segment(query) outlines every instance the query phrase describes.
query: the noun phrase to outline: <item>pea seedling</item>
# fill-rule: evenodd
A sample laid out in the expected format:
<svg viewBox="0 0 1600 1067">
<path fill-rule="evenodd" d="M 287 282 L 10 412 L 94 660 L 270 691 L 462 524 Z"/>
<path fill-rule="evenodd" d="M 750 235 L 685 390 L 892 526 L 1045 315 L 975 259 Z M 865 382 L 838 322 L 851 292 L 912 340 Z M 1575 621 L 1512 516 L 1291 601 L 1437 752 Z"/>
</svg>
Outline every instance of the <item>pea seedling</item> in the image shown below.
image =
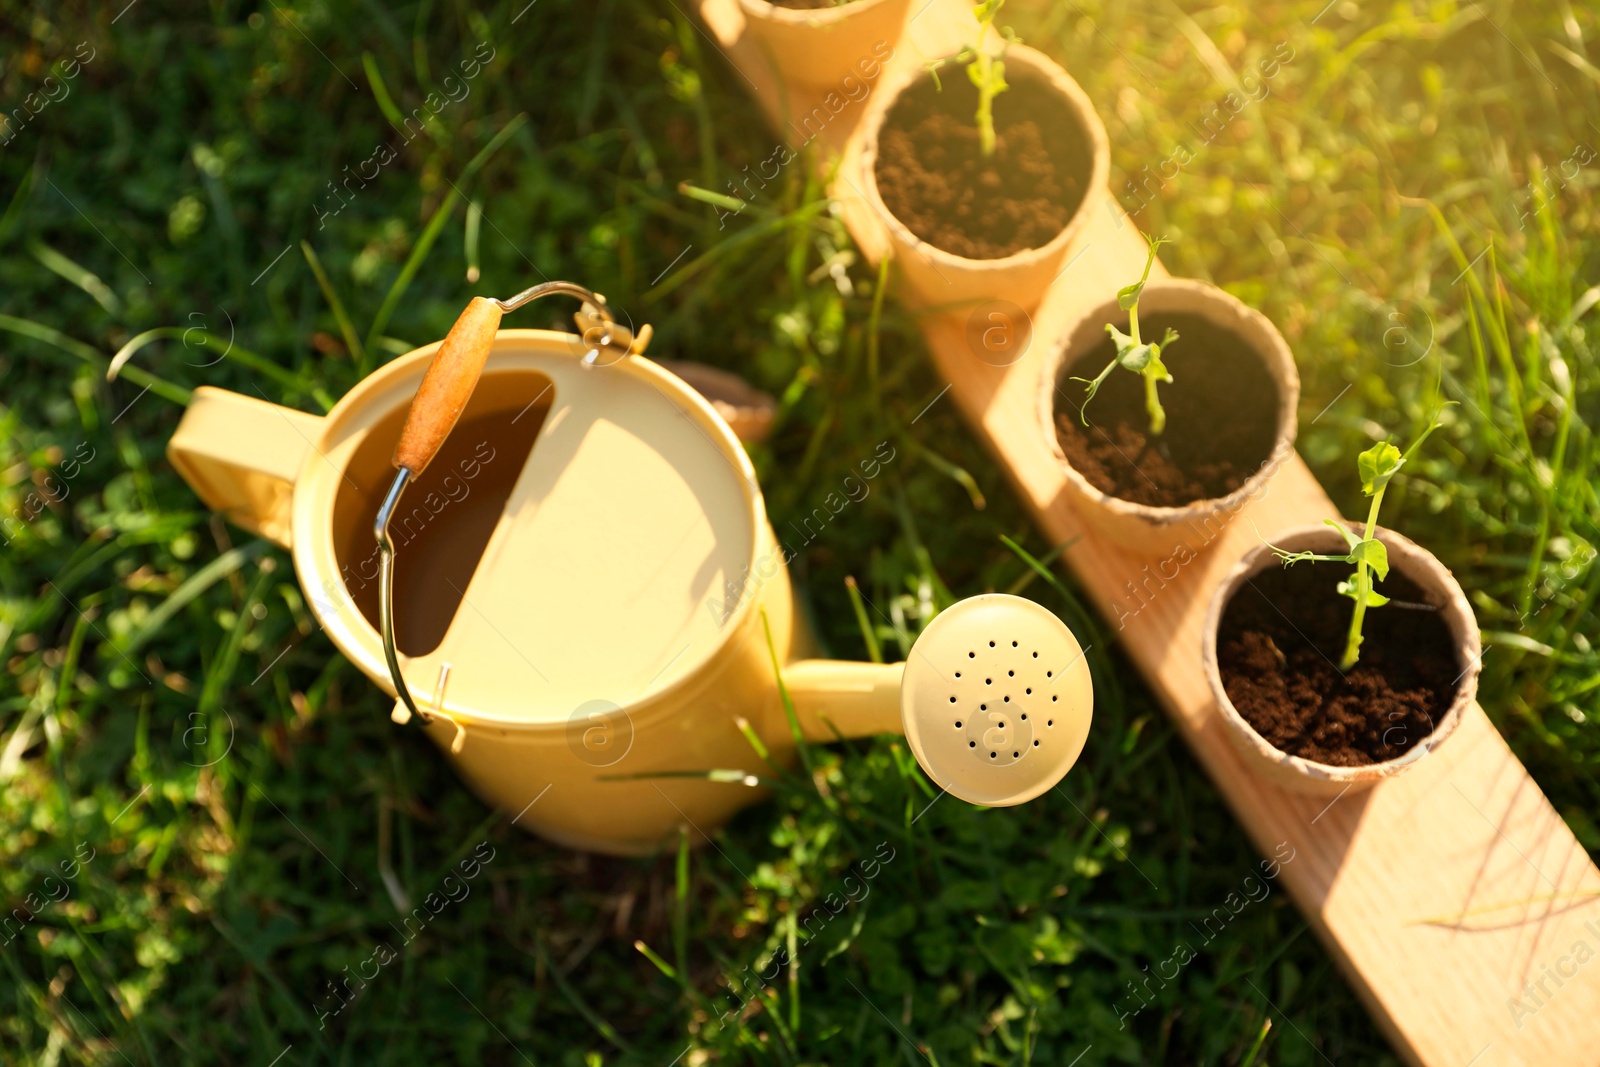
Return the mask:
<svg viewBox="0 0 1600 1067">
<path fill-rule="evenodd" d="M 1148 256 L 1141 279 L 1117 292 L 1119 308 L 1129 313 L 1129 333 L 1124 333 L 1110 322 L 1104 327 L 1116 345 L 1116 355 L 1093 380 L 1073 376 L 1072 380 L 1087 383 L 1086 395 L 1080 410 L 1080 417 L 1087 426 L 1086 408 L 1102 384 L 1119 365 L 1143 377 L 1150 432 L 1155 437 L 1164 432 L 1166 417 L 1157 392 L 1157 383 L 1174 381 L 1161 358 L 1162 350 L 1179 338 L 1177 332 L 1168 327 L 1160 343 L 1142 343 L 1138 313 L 1138 303 L 1146 284 L 1159 247 L 1167 241 L 1163 238 L 1149 240 Z"/>
<path fill-rule="evenodd" d="M 937 72 L 947 62 L 965 63 L 969 79 L 978 90 L 978 105 L 976 117 L 982 155 L 989 158 L 996 151 L 996 136 L 993 119 L 993 100 L 1010 86 L 1004 81 L 1004 63 L 1002 58 L 1006 45 L 1015 39 L 1008 31 L 1002 32 L 1002 44 L 999 55 L 992 55 L 984 46 L 985 39 L 1004 0 L 986 0 L 973 6 L 973 13 L 980 25 L 976 43 L 965 47 L 953 57 L 931 61 L 926 67 L 937 88 L 942 89 Z"/>
<path fill-rule="evenodd" d="M 1404 453 L 1386 440 L 1359 454 L 1358 469 L 1363 491 L 1371 500 L 1365 526 L 1359 536 L 1337 519 L 1328 519 L 1324 522 L 1340 532 L 1350 549 L 1346 555 L 1323 555 L 1307 551 L 1291 552 L 1267 545 L 1286 566 L 1303 561 L 1343 562 L 1355 565 L 1356 571 L 1337 586 L 1339 594 L 1351 597 L 1355 602 L 1340 670 L 1346 673 L 1356 665 L 1363 640 L 1362 629 L 1367 608 L 1387 605 L 1390 599 L 1375 591 L 1374 582 L 1387 578 L 1389 566 L 1386 546 L 1375 538 L 1379 510 L 1388 484 L 1439 425 L 1439 417 L 1448 402 L 1435 411 L 1427 426 Z"/>
</svg>

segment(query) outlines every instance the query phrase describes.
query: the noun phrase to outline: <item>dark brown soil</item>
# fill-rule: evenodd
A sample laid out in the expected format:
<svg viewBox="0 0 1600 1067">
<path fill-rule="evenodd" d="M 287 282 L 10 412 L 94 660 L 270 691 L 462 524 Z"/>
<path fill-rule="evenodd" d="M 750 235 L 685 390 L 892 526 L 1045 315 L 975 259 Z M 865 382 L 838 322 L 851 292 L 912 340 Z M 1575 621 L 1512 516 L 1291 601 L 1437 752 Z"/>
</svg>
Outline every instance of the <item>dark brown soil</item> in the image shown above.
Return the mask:
<svg viewBox="0 0 1600 1067">
<path fill-rule="evenodd" d="M 1162 435 L 1151 438 L 1142 377 L 1119 367 L 1106 379 L 1086 411 L 1089 426 L 1083 425 L 1079 412 L 1086 386 L 1068 376 L 1093 379 L 1116 354 L 1109 336 L 1061 373 L 1056 400 L 1057 439 L 1070 464 L 1097 488 L 1113 496 L 1139 504 L 1171 507 L 1225 496 L 1239 488 L 1270 456 L 1277 434 L 1279 392 L 1261 357 L 1237 335 L 1195 314 L 1150 314 L 1140 316 L 1141 338 L 1159 340 L 1169 326 L 1180 334 L 1161 357 L 1175 381 L 1158 386 L 1168 422 Z M 1127 322 L 1116 323 L 1126 332 Z"/>
<path fill-rule="evenodd" d="M 1064 229 L 1084 199 L 1092 162 L 1088 138 L 1068 105 L 1042 82 L 1020 76 L 993 101 L 997 151 L 987 159 L 982 154 L 976 122 L 977 91 L 961 66 L 948 64 L 940 73 L 942 92 L 928 77 L 910 88 L 897 100 L 883 127 L 875 169 L 877 186 L 887 209 L 921 239 L 952 254 L 973 259 L 995 259 L 1045 245 Z"/>
<path fill-rule="evenodd" d="M 1218 659 L 1223 686 L 1236 709 L 1265 740 L 1286 753 L 1328 765 L 1351 767 L 1397 759 L 1431 733 L 1454 699 L 1460 670 L 1450 632 L 1436 610 L 1401 606 L 1421 603 L 1419 588 L 1396 570 L 1378 587 L 1393 603 L 1367 611 L 1360 660 L 1347 676 L 1338 671 L 1354 602 L 1335 590 L 1346 569 L 1330 563 L 1300 563 L 1288 568 L 1273 568 L 1256 575 L 1236 592 L 1224 611 L 1218 634 Z"/>
</svg>

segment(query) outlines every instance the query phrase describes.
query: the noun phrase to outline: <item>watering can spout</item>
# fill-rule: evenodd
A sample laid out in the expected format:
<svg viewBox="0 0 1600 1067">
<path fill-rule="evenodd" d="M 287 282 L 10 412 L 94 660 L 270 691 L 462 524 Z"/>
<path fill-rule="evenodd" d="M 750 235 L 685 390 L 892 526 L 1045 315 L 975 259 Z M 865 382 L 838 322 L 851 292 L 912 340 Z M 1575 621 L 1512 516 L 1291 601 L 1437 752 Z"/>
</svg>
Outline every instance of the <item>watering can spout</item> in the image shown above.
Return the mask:
<svg viewBox="0 0 1600 1067">
<path fill-rule="evenodd" d="M 783 670 L 783 679 L 803 735 L 807 741 L 825 743 L 845 739 L 903 732 L 900 705 L 900 693 L 905 664 L 880 664 L 822 660 L 807 660 L 791 664 Z"/>
</svg>

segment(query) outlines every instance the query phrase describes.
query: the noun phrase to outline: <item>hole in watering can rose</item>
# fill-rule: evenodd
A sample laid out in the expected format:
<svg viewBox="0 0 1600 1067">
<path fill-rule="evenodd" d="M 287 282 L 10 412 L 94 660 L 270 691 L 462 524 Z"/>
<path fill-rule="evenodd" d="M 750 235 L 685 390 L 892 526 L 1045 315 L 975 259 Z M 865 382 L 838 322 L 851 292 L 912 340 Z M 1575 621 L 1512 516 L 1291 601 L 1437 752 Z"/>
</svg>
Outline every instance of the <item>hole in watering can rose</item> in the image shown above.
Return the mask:
<svg viewBox="0 0 1600 1067">
<path fill-rule="evenodd" d="M 427 470 L 409 486 L 390 527 L 395 546 L 396 644 L 401 653 L 416 657 L 433 651 L 443 639 L 556 397 L 550 378 L 530 371 L 485 371 L 458 423 Z M 374 425 L 352 455 L 333 506 L 332 527 L 336 556 L 346 587 L 369 624 L 379 628 L 379 556 L 372 530 L 378 507 L 395 474 L 391 458 L 408 410 L 403 403 Z"/>
</svg>

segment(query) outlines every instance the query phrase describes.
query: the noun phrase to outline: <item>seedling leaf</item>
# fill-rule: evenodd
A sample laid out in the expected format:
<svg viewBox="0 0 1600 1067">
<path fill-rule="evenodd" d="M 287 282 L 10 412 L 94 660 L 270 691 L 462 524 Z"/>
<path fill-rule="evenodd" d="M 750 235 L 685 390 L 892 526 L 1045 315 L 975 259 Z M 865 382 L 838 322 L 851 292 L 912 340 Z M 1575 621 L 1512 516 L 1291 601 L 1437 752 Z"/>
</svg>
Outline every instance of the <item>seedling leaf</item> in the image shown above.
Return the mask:
<svg viewBox="0 0 1600 1067">
<path fill-rule="evenodd" d="M 1360 536 L 1339 520 L 1327 519 L 1323 523 L 1338 531 L 1343 537 L 1353 552 L 1361 540 Z M 1348 562 L 1355 562 L 1352 557 L 1342 557 Z"/>
<path fill-rule="evenodd" d="M 1390 599 L 1372 589 L 1367 588 L 1364 598 L 1359 591 L 1356 582 L 1352 579 L 1347 579 L 1339 582 L 1337 589 L 1339 593 L 1369 607 L 1379 607 L 1390 603 Z"/>
<path fill-rule="evenodd" d="M 1353 546 L 1349 559 L 1351 563 L 1365 562 L 1374 572 L 1378 580 L 1385 580 L 1389 571 L 1389 566 L 1386 546 L 1378 539 L 1364 539 Z"/>
<path fill-rule="evenodd" d="M 1358 458 L 1358 469 L 1364 494 L 1371 497 L 1385 487 L 1405 462 L 1399 448 L 1386 441 L 1375 445 L 1360 454 Z"/>
<path fill-rule="evenodd" d="M 1150 360 L 1144 372 L 1147 377 L 1160 381 L 1170 383 L 1173 379 L 1161 358 L 1161 353 L 1170 339 L 1175 339 L 1175 334 L 1169 330 L 1168 339 L 1164 339 L 1161 344 L 1150 345 L 1151 351 Z"/>
<path fill-rule="evenodd" d="M 1137 343 L 1133 338 L 1119 329 L 1113 324 L 1106 324 L 1106 330 L 1113 340 L 1117 351 L 1116 362 L 1126 369 L 1138 373 L 1143 373 L 1153 357 L 1153 345 Z"/>
</svg>

